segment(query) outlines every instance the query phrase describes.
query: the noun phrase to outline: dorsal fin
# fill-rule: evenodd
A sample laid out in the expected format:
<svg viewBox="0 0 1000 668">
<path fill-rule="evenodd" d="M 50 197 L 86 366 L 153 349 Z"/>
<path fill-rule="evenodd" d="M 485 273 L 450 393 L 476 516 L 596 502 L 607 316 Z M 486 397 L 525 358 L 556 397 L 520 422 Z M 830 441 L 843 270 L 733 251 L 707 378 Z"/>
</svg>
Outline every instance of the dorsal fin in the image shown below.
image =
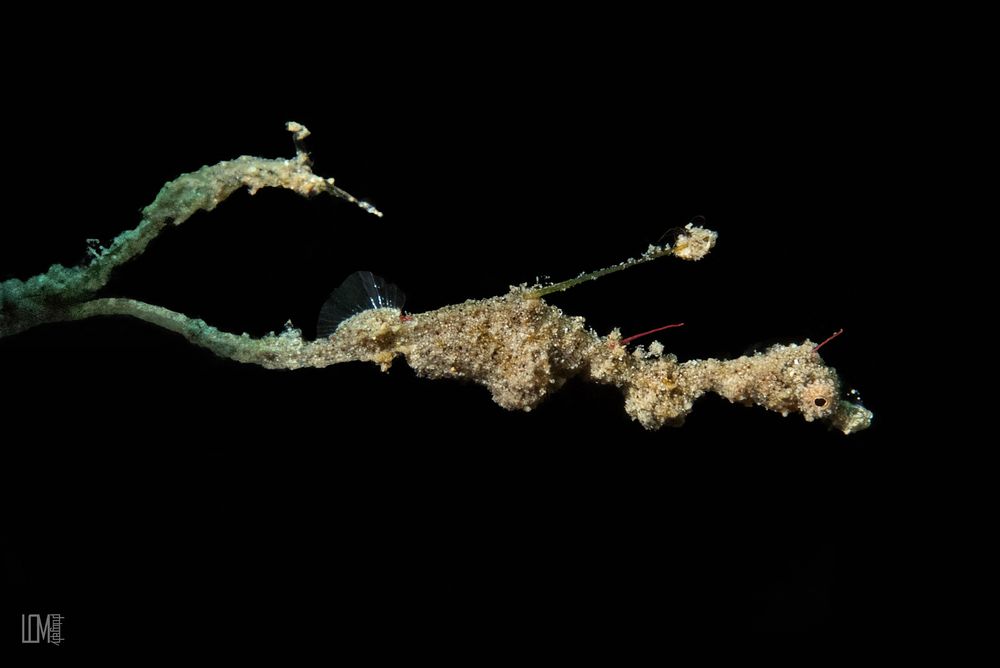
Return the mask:
<svg viewBox="0 0 1000 668">
<path fill-rule="evenodd" d="M 322 307 L 319 315 L 317 329 L 317 338 L 325 338 L 331 335 L 343 321 L 365 310 L 383 308 L 394 308 L 402 311 L 406 295 L 395 285 L 369 271 L 357 271 L 346 278 L 337 289 L 332 292 Z"/>
</svg>

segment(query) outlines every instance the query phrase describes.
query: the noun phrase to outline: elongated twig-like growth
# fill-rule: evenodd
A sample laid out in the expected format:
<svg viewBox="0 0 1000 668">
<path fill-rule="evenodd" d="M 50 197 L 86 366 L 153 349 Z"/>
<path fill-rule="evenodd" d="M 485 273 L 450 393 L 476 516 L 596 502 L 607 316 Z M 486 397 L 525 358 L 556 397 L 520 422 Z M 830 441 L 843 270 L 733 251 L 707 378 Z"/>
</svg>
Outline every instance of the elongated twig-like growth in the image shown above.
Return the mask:
<svg viewBox="0 0 1000 668">
<path fill-rule="evenodd" d="M 699 261 L 716 243 L 717 233 L 689 223 L 671 246 L 652 246 L 640 257 L 548 286 L 513 286 L 508 294 L 403 317 L 396 308 L 369 308 L 343 321 L 329 337 L 308 342 L 289 324 L 282 333 L 257 338 L 220 331 L 204 322 L 165 308 L 130 299 L 97 297 L 115 268 L 139 255 L 170 222 L 178 226 L 199 210 L 211 210 L 242 186 L 252 193 L 264 187 L 282 187 L 306 196 L 324 193 L 347 200 L 380 217 L 381 212 L 313 173 L 301 142 L 310 134 L 302 125 L 289 123 L 298 153 L 291 159 L 265 159 L 246 156 L 202 168 L 165 184 L 134 230 L 125 231 L 83 266 L 68 268 L 54 264 L 48 271 L 23 281 L 16 279 L 0 282 L 0 338 L 40 325 L 104 315 L 129 315 L 180 334 L 225 358 L 275 369 L 322 367 L 346 361 L 373 361 L 386 371 L 400 355 L 420 376 L 461 379 L 485 386 L 498 404 L 508 409 L 531 410 L 572 376 L 619 387 L 624 393 L 626 411 L 648 429 L 681 422 L 699 396 L 712 391 L 734 402 L 758 405 L 784 414 L 799 413 L 808 421 L 822 419 L 849 434 L 870 425 L 873 413 L 841 398 L 836 371 L 824 364 L 814 343 L 774 347 L 764 353 L 732 360 L 695 360 L 681 363 L 657 341 L 628 353 L 623 345 L 641 335 L 621 339 L 617 329 L 604 338 L 584 327 L 584 318 L 568 316 L 541 297 L 662 257 Z"/>
<path fill-rule="evenodd" d="M 704 257 L 714 245 L 717 237 L 716 233 L 704 228 L 695 228 L 691 223 L 684 229 L 673 246 L 651 246 L 637 259 L 633 258 L 609 267 L 582 274 L 574 278 L 565 280 L 548 286 L 535 287 L 525 292 L 527 298 L 538 298 L 551 294 L 564 291 L 586 282 L 596 280 L 605 276 L 663 257 L 672 256 L 687 260 L 698 260 Z"/>
<path fill-rule="evenodd" d="M 165 184 L 152 203 L 143 209 L 142 218 L 138 226 L 119 235 L 105 248 L 96 251 L 88 264 L 69 268 L 56 264 L 44 273 L 23 281 L 15 279 L 0 282 L 0 338 L 45 323 L 78 318 L 82 312 L 92 315 L 102 315 L 111 302 L 101 300 L 85 309 L 75 308 L 89 299 L 105 286 L 113 270 L 141 254 L 147 246 L 170 223 L 179 226 L 199 210 L 211 211 L 239 188 L 247 188 L 252 194 L 265 187 L 286 188 L 307 197 L 323 193 L 347 200 L 378 216 L 383 215 L 368 203 L 360 201 L 335 185 L 333 178 L 322 178 L 312 172 L 308 155 L 300 143 L 310 134 L 306 128 L 296 123 L 289 123 L 287 127 L 295 135 L 297 155 L 290 159 L 268 159 L 246 156 L 201 168 Z M 144 319 L 145 311 L 137 308 L 140 301 L 115 302 L 115 310 L 107 312 L 132 314 Z"/>
</svg>

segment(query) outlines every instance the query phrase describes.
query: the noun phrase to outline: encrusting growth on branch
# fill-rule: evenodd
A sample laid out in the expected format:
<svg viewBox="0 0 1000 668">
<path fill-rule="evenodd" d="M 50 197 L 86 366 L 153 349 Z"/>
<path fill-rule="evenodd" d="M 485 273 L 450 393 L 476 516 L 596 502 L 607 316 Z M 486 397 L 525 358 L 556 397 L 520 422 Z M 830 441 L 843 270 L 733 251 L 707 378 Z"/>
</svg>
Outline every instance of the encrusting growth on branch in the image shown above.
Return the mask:
<svg viewBox="0 0 1000 668">
<path fill-rule="evenodd" d="M 347 200 L 380 217 L 378 210 L 335 186 L 333 178 L 322 178 L 312 172 L 308 155 L 301 149 L 301 140 L 308 136 L 308 130 L 296 123 L 289 123 L 288 128 L 296 137 L 297 155 L 290 159 L 268 159 L 246 156 L 205 167 L 180 176 L 164 185 L 152 203 L 143 209 L 141 221 L 137 227 L 122 233 L 93 256 L 87 264 L 69 268 L 55 264 L 46 272 L 24 281 L 16 279 L 0 282 L 0 338 L 41 324 L 97 315 L 126 313 L 148 320 L 152 318 L 145 309 L 149 306 L 133 300 L 118 302 L 99 301 L 82 310 L 76 307 L 84 303 L 107 283 L 111 273 L 115 268 L 141 254 L 149 243 L 169 224 L 181 225 L 199 210 L 211 211 L 239 188 L 246 188 L 252 194 L 265 187 L 286 188 L 307 197 L 325 193 Z M 164 310 L 151 306 L 155 312 Z"/>
<path fill-rule="evenodd" d="M 368 308 L 342 321 L 330 337 L 308 342 L 290 325 L 283 333 L 259 338 L 222 332 L 200 320 L 157 306 L 125 298 L 95 298 L 114 268 L 142 253 L 148 243 L 170 223 L 178 226 L 199 210 L 212 210 L 240 187 L 252 193 L 264 187 L 282 187 L 306 196 L 329 194 L 348 200 L 377 217 L 382 213 L 335 186 L 333 180 L 315 175 L 301 143 L 310 132 L 298 123 L 289 123 L 298 154 L 292 159 L 265 159 L 245 156 L 199 169 L 167 183 L 144 212 L 139 226 L 120 235 L 86 265 L 70 268 L 54 264 L 47 272 L 23 281 L 13 279 L 0 283 L 0 338 L 41 324 L 115 314 L 130 315 L 175 332 L 221 356 L 274 369 L 318 368 L 349 361 L 375 362 L 385 371 L 400 356 L 422 377 L 468 380 L 486 387 L 496 403 L 507 409 L 531 410 L 573 376 L 620 388 L 625 397 L 625 410 L 647 430 L 681 423 L 699 396 L 711 391 L 737 403 L 760 406 L 786 415 L 799 412 L 807 421 L 824 420 L 847 434 L 867 428 L 874 417 L 867 409 L 841 398 L 841 387 L 835 370 L 824 364 L 813 342 L 773 347 L 765 352 L 732 360 L 697 360 L 680 362 L 657 342 L 628 352 L 617 329 L 604 338 L 585 326 L 583 318 L 566 315 L 542 297 L 660 257 L 699 260 L 709 253 L 718 238 L 715 232 L 689 224 L 670 246 L 652 246 L 639 258 L 548 286 L 513 286 L 505 296 L 474 300 L 402 318 L 399 308 Z"/>
</svg>

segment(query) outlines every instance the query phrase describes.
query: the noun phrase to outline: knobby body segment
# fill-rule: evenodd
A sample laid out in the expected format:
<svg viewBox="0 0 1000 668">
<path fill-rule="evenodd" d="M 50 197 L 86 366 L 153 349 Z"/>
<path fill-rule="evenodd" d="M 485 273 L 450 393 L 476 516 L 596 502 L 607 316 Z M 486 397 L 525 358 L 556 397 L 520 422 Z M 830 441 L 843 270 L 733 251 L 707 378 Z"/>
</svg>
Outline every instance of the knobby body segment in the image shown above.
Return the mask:
<svg viewBox="0 0 1000 668">
<path fill-rule="evenodd" d="M 827 420 L 846 434 L 869 427 L 872 417 L 868 410 L 840 399 L 841 386 L 835 370 L 825 365 L 811 342 L 773 347 L 765 352 L 730 360 L 695 360 L 681 363 L 657 342 L 631 351 L 620 345 L 618 331 L 604 338 L 586 327 L 583 317 L 571 316 L 516 287 L 508 295 L 484 300 L 474 300 L 401 319 L 396 309 L 372 309 L 345 321 L 329 339 L 311 344 L 297 358 L 287 360 L 293 365 L 323 366 L 344 361 L 372 361 L 386 370 L 400 356 L 421 376 L 434 379 L 447 378 L 470 381 L 486 387 L 500 407 L 530 411 L 573 376 L 618 387 L 624 392 L 626 412 L 648 429 L 657 429 L 666 424 L 679 425 L 691 410 L 696 399 L 710 391 L 737 403 L 760 406 L 784 414 L 799 413 L 808 421 Z"/>
</svg>

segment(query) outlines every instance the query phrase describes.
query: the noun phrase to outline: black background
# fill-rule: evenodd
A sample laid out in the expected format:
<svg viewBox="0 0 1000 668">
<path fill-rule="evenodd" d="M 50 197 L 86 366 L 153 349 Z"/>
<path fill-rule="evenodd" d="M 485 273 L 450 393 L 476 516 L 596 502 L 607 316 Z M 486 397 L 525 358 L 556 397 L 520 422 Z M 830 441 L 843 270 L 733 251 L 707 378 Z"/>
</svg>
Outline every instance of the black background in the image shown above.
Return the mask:
<svg viewBox="0 0 1000 668">
<path fill-rule="evenodd" d="M 554 43 L 549 31 L 489 32 L 478 22 L 476 30 L 397 43 L 383 36 L 319 57 L 258 40 L 217 39 L 130 71 L 127 54 L 164 46 L 141 32 L 106 55 L 90 41 L 62 52 L 57 66 L 12 70 L 6 84 L 17 120 L 7 130 L 11 168 L 0 256 L 0 278 L 24 277 L 84 258 L 87 238 L 112 239 L 178 173 L 237 155 L 292 156 L 286 120 L 308 125 L 315 170 L 385 211 L 381 220 L 332 197 L 306 200 L 287 192 L 238 193 L 217 209 L 168 230 L 138 260 L 118 271 L 105 292 L 165 305 L 230 331 L 262 335 L 290 319 L 312 338 L 319 306 L 348 272 L 367 268 L 402 286 L 412 313 L 504 292 L 510 284 L 568 277 L 636 255 L 667 231 L 699 216 L 721 235 L 716 250 L 700 264 L 661 260 L 551 298 L 603 334 L 618 326 L 625 335 L 682 320 L 687 326 L 656 336 L 681 359 L 735 356 L 772 344 L 846 333 L 822 352 L 877 415 L 874 428 L 848 438 L 821 425 L 703 397 L 683 428 L 648 432 L 627 418 L 616 390 L 573 382 L 531 414 L 504 412 L 480 387 L 417 379 L 401 361 L 387 375 L 366 364 L 282 373 L 224 361 L 150 325 L 122 318 L 47 326 L 0 342 L 5 506 L 4 553 L 12 646 L 21 612 L 62 612 L 67 647 L 110 645 L 272 647 L 365 639 L 373 645 L 415 634 L 432 646 L 469 633 L 514 639 L 567 629 L 663 633 L 682 628 L 763 630 L 876 629 L 894 625 L 905 588 L 894 553 L 900 507 L 891 494 L 894 465 L 887 335 L 898 328 L 887 241 L 903 230 L 892 214 L 892 160 L 899 159 L 900 123 L 877 35 L 856 35 L 876 61 L 842 58 L 835 42 L 752 40 L 721 58 L 716 34 L 675 28 L 634 40 L 566 31 L 572 40 Z M 330 43 L 352 31 L 330 27 Z"/>
</svg>

